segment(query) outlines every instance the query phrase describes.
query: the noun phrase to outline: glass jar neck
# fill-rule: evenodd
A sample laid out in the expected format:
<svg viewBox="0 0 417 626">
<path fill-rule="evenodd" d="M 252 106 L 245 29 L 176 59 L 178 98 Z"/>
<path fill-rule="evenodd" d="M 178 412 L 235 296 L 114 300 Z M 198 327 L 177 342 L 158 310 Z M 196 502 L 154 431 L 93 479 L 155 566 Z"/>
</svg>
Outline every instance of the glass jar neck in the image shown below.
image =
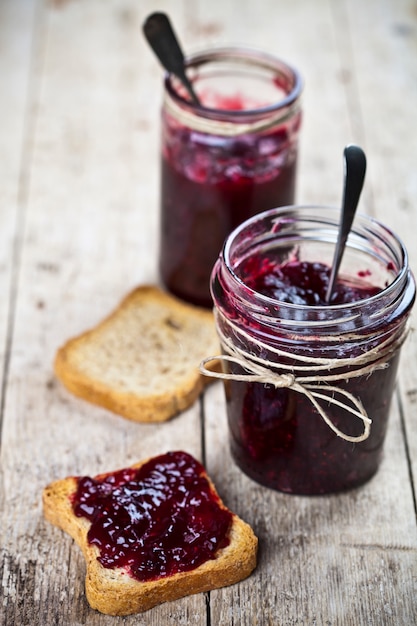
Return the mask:
<svg viewBox="0 0 417 626">
<path fill-rule="evenodd" d="M 345 257 L 348 269 L 371 277 L 381 289 L 377 294 L 363 300 L 346 304 L 318 306 L 297 305 L 279 301 L 252 290 L 239 275 L 238 268 L 244 259 L 267 251 L 278 251 L 283 257 L 292 250 L 301 257 L 330 264 L 338 231 L 339 209 L 325 207 L 285 207 L 263 213 L 248 221 L 233 232 L 227 240 L 212 275 L 212 294 L 215 304 L 222 316 L 248 328 L 250 333 L 275 340 L 278 332 L 281 338 L 308 337 L 318 343 L 327 342 L 338 343 L 342 336 L 357 341 L 361 335 L 364 340 L 378 333 L 385 333 L 404 320 L 414 301 L 415 295 L 415 283 L 408 266 L 408 257 L 402 242 L 388 229 L 377 221 L 362 215 L 358 215 L 348 241 Z"/>
<path fill-rule="evenodd" d="M 176 120 L 184 126 L 198 131 L 225 136 L 234 136 L 254 132 L 261 132 L 286 121 L 300 112 L 300 97 L 302 89 L 302 81 L 297 71 L 280 60 L 262 52 L 241 48 L 221 48 L 190 56 L 186 62 L 187 70 L 204 106 L 197 105 L 189 100 L 179 80 L 171 74 L 167 74 L 165 78 L 164 109 Z M 254 93 L 262 93 L 262 86 L 268 86 L 268 95 L 263 98 L 260 105 L 253 106 Z M 237 76 L 239 83 L 233 96 L 226 94 L 224 85 L 226 81 L 228 90 Z"/>
</svg>

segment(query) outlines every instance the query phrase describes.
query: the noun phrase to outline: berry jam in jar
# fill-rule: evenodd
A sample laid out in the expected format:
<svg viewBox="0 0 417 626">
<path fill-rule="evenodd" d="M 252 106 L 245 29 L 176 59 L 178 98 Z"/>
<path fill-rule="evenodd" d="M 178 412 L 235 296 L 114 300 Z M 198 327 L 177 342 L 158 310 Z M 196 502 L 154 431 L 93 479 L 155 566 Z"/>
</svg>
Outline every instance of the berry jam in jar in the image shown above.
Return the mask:
<svg viewBox="0 0 417 626">
<path fill-rule="evenodd" d="M 329 304 L 324 301 L 339 223 L 339 211 L 328 207 L 296 207 L 292 206 L 265 212 L 247 221 L 231 233 L 213 270 L 211 285 L 217 326 L 222 346 L 224 374 L 209 373 L 202 365 L 204 373 L 224 378 L 231 451 L 238 466 L 253 479 L 273 489 L 294 494 L 321 494 L 338 492 L 361 485 L 377 471 L 381 458 L 401 347 L 407 332 L 407 322 L 415 297 L 415 283 L 409 268 L 406 250 L 394 233 L 377 221 L 358 214 L 348 240 L 337 284 Z"/>
<path fill-rule="evenodd" d="M 171 75 L 166 76 L 162 123 L 160 274 L 164 285 L 178 297 L 201 306 L 212 307 L 209 284 L 211 271 L 228 234 L 242 222 L 261 211 L 294 203 L 299 128 L 301 124 L 300 96 L 302 87 L 298 73 L 282 61 L 263 53 L 239 48 L 226 48 L 195 55 L 187 61 L 187 70 L 202 106 L 190 102 L 179 82 Z"/>
</svg>

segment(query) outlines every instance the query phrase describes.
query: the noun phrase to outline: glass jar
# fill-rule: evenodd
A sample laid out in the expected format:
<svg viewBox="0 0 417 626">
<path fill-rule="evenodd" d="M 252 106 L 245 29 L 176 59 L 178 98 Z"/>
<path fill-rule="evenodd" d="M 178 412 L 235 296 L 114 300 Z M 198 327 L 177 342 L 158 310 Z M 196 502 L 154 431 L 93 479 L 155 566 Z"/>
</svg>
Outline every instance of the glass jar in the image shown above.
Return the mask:
<svg viewBox="0 0 417 626">
<path fill-rule="evenodd" d="M 369 217 L 358 215 L 348 241 L 339 275 L 348 295 L 355 290 L 367 295 L 355 301 L 338 304 L 305 305 L 288 302 L 254 291 L 251 273 L 269 263 L 301 268 L 309 264 L 312 279 L 318 267 L 310 264 L 319 262 L 331 266 L 337 234 L 340 210 L 326 207 L 296 207 L 292 206 L 265 212 L 247 221 L 230 234 L 212 273 L 212 293 L 217 326 L 223 350 L 224 373 L 219 375 L 202 368 L 205 374 L 224 377 L 231 450 L 235 462 L 249 476 L 264 485 L 280 491 L 297 494 L 321 494 L 342 491 L 362 484 L 376 472 L 380 462 L 401 347 L 407 332 L 407 322 L 415 297 L 415 283 L 409 268 L 406 250 L 396 235 L 381 223 Z"/>
<path fill-rule="evenodd" d="M 181 298 L 201 306 L 212 307 L 209 287 L 211 271 L 227 235 L 239 224 L 258 212 L 294 202 L 299 129 L 301 122 L 300 96 L 302 87 L 298 72 L 281 61 L 264 53 L 240 48 L 226 48 L 201 53 L 187 59 L 187 72 L 203 107 L 191 102 L 178 80 L 169 73 L 165 79 L 164 101 L 162 110 L 160 268 L 161 278 L 168 290 Z"/>
</svg>

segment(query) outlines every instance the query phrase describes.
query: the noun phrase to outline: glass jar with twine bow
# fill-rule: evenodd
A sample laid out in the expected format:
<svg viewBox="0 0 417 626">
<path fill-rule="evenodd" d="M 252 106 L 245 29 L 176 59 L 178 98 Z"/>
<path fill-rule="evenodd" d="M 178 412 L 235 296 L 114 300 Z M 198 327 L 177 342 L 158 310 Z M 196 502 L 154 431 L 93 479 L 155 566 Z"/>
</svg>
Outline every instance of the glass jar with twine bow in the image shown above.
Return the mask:
<svg viewBox="0 0 417 626">
<path fill-rule="evenodd" d="M 307 264 L 314 274 L 314 264 L 330 265 L 338 228 L 338 210 L 331 207 L 306 207 L 275 208 L 245 222 L 229 236 L 213 271 L 211 285 L 216 323 L 222 349 L 221 361 L 224 371 L 216 372 L 206 366 L 213 358 L 206 358 L 200 366 L 202 373 L 224 379 L 232 456 L 239 467 L 249 476 L 264 485 L 285 492 L 301 494 L 318 494 L 336 492 L 357 486 L 368 480 L 377 470 L 380 463 L 401 348 L 408 331 L 408 320 L 415 297 L 415 282 L 408 265 L 407 252 L 398 237 L 384 225 L 367 216 L 358 215 L 348 240 L 341 271 L 342 281 L 350 289 L 363 291 L 364 297 L 351 302 L 309 305 L 278 299 L 252 289 L 247 267 L 260 267 L 261 263 L 284 264 L 288 262 Z"/>
</svg>

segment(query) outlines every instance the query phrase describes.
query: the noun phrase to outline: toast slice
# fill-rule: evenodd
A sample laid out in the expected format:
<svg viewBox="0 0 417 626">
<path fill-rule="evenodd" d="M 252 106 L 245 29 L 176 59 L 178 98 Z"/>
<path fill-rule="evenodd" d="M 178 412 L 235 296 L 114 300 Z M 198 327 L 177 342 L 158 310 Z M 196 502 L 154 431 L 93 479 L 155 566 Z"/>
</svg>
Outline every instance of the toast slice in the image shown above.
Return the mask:
<svg viewBox="0 0 417 626">
<path fill-rule="evenodd" d="M 164 421 L 189 407 L 196 399 L 210 379 L 201 375 L 198 369 L 200 361 L 209 354 L 218 354 L 219 346 L 212 312 L 195 306 L 184 303 L 155 286 L 140 286 L 127 295 L 112 313 L 95 327 L 68 341 L 57 351 L 54 364 L 56 376 L 71 393 L 85 400 L 103 407 L 128 419 L 141 422 L 157 422 Z"/>
<path fill-rule="evenodd" d="M 145 460 L 124 470 L 100 475 L 92 479 L 88 477 L 69 477 L 52 483 L 43 490 L 44 517 L 69 534 L 82 549 L 86 562 L 86 596 L 91 607 L 109 615 L 127 615 L 145 611 L 159 604 L 193 594 L 233 584 L 247 577 L 256 567 L 257 539 L 249 525 L 228 510 L 219 497 L 203 466 L 190 455 L 181 451 L 174 451 Z M 101 485 L 105 500 L 89 500 L 85 495 L 86 485 L 93 485 L 88 494 L 97 493 L 97 484 Z M 220 525 L 220 514 L 223 525 L 210 554 L 202 553 Z M 110 564 L 105 552 L 100 552 L 96 540 L 106 528 L 106 541 L 99 541 L 111 553 Z M 138 562 L 133 564 L 130 553 L 122 552 L 126 548 L 136 554 L 138 549 L 143 549 Z M 206 495 L 197 498 L 195 489 L 201 488 Z M 176 571 L 162 571 L 172 563 Z M 118 522 L 121 518 L 129 520 L 126 526 Z M 155 569 L 155 563 L 163 563 L 162 569 Z M 171 477 L 181 475 L 173 485 Z M 164 485 L 170 485 L 168 492 L 164 493 Z M 84 517 L 86 509 L 90 518 Z M 194 544 L 195 536 L 200 543 Z M 128 486 L 123 490 L 122 482 Z M 184 494 L 190 498 L 184 501 Z M 154 506 L 149 509 L 150 500 Z M 131 497 L 132 490 L 137 496 Z"/>
</svg>

